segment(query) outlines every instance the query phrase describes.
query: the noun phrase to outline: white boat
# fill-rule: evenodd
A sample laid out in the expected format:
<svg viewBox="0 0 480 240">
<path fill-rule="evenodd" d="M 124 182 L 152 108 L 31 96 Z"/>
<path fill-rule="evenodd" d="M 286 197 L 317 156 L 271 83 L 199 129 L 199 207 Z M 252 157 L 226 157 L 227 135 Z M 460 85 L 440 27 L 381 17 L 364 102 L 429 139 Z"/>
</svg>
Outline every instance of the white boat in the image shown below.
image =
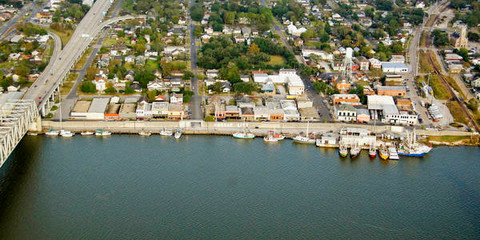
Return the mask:
<svg viewBox="0 0 480 240">
<path fill-rule="evenodd" d="M 312 138 L 309 137 L 309 122 L 307 122 L 307 130 L 305 136 L 298 135 L 293 138 L 293 141 L 297 143 L 308 144 L 315 144 L 316 142 L 316 140 Z"/>
<path fill-rule="evenodd" d="M 52 129 L 49 130 L 49 131 L 45 133 L 45 135 L 50 136 L 58 136 L 60 132 L 60 131 Z"/>
<path fill-rule="evenodd" d="M 174 139 L 179 139 L 182 135 L 182 133 L 180 129 L 176 129 L 175 132 L 174 137 L 176 138 Z"/>
<path fill-rule="evenodd" d="M 415 129 L 414 129 L 411 134 L 408 134 L 407 139 L 399 146 L 398 153 L 400 155 L 415 157 L 422 157 L 426 154 L 432 150 L 432 148 L 424 144 L 418 143 L 416 142 L 416 138 Z"/>
<path fill-rule="evenodd" d="M 244 124 L 243 131 L 241 132 L 237 132 L 233 134 L 233 137 L 239 139 L 254 139 L 255 137 L 255 135 L 248 130 L 248 125 L 246 128 L 245 126 L 245 122 Z"/>
<path fill-rule="evenodd" d="M 277 142 L 280 140 L 276 138 L 275 137 L 273 133 L 273 131 L 270 131 L 268 135 L 267 133 L 267 136 L 264 137 L 264 141 L 267 142 Z"/>
<path fill-rule="evenodd" d="M 60 132 L 60 136 L 65 137 L 73 137 L 74 135 L 75 134 L 70 131 L 66 130 L 61 130 Z"/>
<path fill-rule="evenodd" d="M 98 136 L 110 136 L 111 134 L 112 133 L 106 130 L 101 129 L 97 129 L 95 135 Z"/>
<path fill-rule="evenodd" d="M 354 145 L 356 146 L 352 146 L 352 148 L 350 150 L 350 156 L 351 158 L 355 158 L 358 157 L 359 153 L 360 155 L 361 149 L 358 145 Z"/>
<path fill-rule="evenodd" d="M 81 132 L 82 137 L 83 136 L 94 135 L 95 133 L 96 132 L 88 131 L 85 131 Z"/>
<path fill-rule="evenodd" d="M 256 136 L 252 133 L 246 132 L 238 132 L 233 134 L 233 137 L 239 139 L 254 139 L 255 137 Z"/>
<path fill-rule="evenodd" d="M 308 144 L 315 144 L 316 142 L 316 140 L 308 137 L 298 135 L 293 138 L 293 141 L 297 143 Z"/>
<path fill-rule="evenodd" d="M 395 147 L 391 147 L 388 149 L 389 153 L 389 159 L 394 160 L 399 160 L 399 156 Z"/>
<path fill-rule="evenodd" d="M 172 136 L 173 132 L 169 130 L 163 129 L 160 133 L 161 136 Z"/>
<path fill-rule="evenodd" d="M 151 136 L 151 132 L 143 131 L 142 131 L 138 133 L 140 134 L 138 135 L 143 136 Z"/>
</svg>

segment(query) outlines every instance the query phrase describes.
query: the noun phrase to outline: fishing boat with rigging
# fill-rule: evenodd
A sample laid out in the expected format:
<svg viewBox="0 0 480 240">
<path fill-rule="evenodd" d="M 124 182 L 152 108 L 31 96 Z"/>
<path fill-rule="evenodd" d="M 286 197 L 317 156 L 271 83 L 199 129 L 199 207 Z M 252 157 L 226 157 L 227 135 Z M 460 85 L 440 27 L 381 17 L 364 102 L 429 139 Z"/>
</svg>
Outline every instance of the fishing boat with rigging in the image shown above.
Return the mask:
<svg viewBox="0 0 480 240">
<path fill-rule="evenodd" d="M 381 159 L 386 160 L 389 158 L 389 153 L 386 147 L 382 147 L 384 148 L 380 148 L 379 151 L 379 155 Z"/>
<path fill-rule="evenodd" d="M 405 141 L 401 143 L 398 149 L 398 154 L 400 155 L 414 157 L 422 157 L 426 154 L 431 151 L 432 148 L 424 144 L 416 142 L 416 136 L 415 129 L 413 129 L 413 131 L 407 135 L 407 137 Z"/>
<path fill-rule="evenodd" d="M 389 154 L 389 159 L 394 160 L 398 160 L 400 159 L 398 154 L 396 148 L 392 146 L 392 148 L 391 146 L 388 150 Z"/>
<path fill-rule="evenodd" d="M 293 139 L 294 142 L 304 144 L 314 144 L 316 143 L 316 139 L 312 138 L 310 138 L 309 131 L 309 122 L 307 122 L 307 130 L 305 136 L 299 135 L 295 136 Z"/>
<path fill-rule="evenodd" d="M 160 133 L 161 136 L 172 136 L 173 134 L 173 132 L 169 130 L 167 130 L 164 128 Z"/>
<path fill-rule="evenodd" d="M 343 158 L 347 157 L 348 153 L 348 149 L 346 145 L 341 143 L 340 142 L 339 149 L 339 155 Z"/>
<path fill-rule="evenodd" d="M 352 159 L 358 157 L 359 153 L 360 155 L 361 149 L 358 145 L 353 145 L 350 150 L 350 156 Z"/>
</svg>

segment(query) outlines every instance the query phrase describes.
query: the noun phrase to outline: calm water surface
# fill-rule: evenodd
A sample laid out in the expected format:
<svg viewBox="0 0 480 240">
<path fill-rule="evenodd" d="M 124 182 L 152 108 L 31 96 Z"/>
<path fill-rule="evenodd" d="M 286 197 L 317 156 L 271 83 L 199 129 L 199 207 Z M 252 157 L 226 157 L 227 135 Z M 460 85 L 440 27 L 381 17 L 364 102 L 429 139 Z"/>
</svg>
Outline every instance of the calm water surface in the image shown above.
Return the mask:
<svg viewBox="0 0 480 240">
<path fill-rule="evenodd" d="M 229 137 L 184 136 L 178 142 L 172 138 L 127 136 L 113 136 L 106 139 L 76 136 L 72 139 L 52 138 L 38 136 L 25 138 L 0 173 L 0 239 L 7 239 L 276 239 L 353 239 L 364 238 L 403 239 L 407 238 L 442 239 L 453 238 L 480 239 L 480 149 L 475 147 L 435 148 L 429 156 L 422 159 L 406 158 L 396 161 L 369 160 L 365 151 L 357 160 L 340 159 L 336 151 L 293 144 L 290 140 L 279 144 L 266 144 L 261 140 L 235 140 Z"/>
</svg>

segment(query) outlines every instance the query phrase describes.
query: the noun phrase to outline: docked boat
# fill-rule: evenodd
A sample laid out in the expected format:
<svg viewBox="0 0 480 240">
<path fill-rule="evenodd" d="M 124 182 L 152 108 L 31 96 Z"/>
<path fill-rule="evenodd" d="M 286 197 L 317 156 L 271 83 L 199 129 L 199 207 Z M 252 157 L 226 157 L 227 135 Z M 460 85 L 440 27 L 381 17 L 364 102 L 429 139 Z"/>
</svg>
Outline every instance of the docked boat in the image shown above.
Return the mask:
<svg viewBox="0 0 480 240">
<path fill-rule="evenodd" d="M 161 136 L 172 136 L 173 134 L 173 132 L 169 130 L 163 129 L 160 133 Z"/>
<path fill-rule="evenodd" d="M 304 144 L 315 144 L 316 142 L 316 140 L 308 137 L 297 135 L 299 136 L 294 137 L 293 140 L 294 142 Z"/>
<path fill-rule="evenodd" d="M 176 129 L 175 132 L 174 137 L 176 138 L 174 139 L 179 139 L 181 137 L 182 133 L 180 129 Z"/>
<path fill-rule="evenodd" d="M 85 131 L 81 132 L 81 135 L 84 136 L 94 135 L 95 133 L 96 132 L 88 131 Z"/>
<path fill-rule="evenodd" d="M 432 150 L 432 148 L 424 144 L 423 144 L 416 142 L 416 137 L 415 130 L 413 130 L 411 134 L 408 134 L 407 139 L 403 142 L 400 145 L 398 149 L 398 154 L 400 155 L 414 157 L 422 157 L 426 154 Z"/>
<path fill-rule="evenodd" d="M 66 130 L 61 130 L 60 132 L 60 136 L 65 137 L 73 137 L 74 135 L 75 134 L 70 131 Z"/>
<path fill-rule="evenodd" d="M 388 149 L 389 155 L 389 159 L 394 160 L 399 160 L 399 156 L 395 147 L 391 147 Z"/>
<path fill-rule="evenodd" d="M 381 148 L 379 151 L 379 155 L 381 159 L 386 160 L 389 158 L 389 154 L 387 149 L 385 148 Z"/>
<path fill-rule="evenodd" d="M 111 134 L 112 133 L 106 130 L 101 129 L 97 129 L 95 135 L 98 136 L 110 136 Z"/>
<path fill-rule="evenodd" d="M 248 132 L 238 132 L 233 134 L 233 137 L 239 139 L 254 139 L 255 137 L 256 136 L 252 133 Z"/>
<path fill-rule="evenodd" d="M 360 155 L 361 149 L 358 145 L 354 145 L 356 146 L 352 146 L 352 148 L 350 150 L 350 156 L 351 158 L 355 158 L 358 157 L 359 153 Z"/>
<path fill-rule="evenodd" d="M 375 146 L 371 146 L 369 149 L 369 157 L 371 158 L 375 158 L 377 153 Z"/>
<path fill-rule="evenodd" d="M 275 137 L 273 133 L 273 131 L 270 131 L 268 135 L 264 137 L 264 141 L 267 142 L 277 142 L 280 141 L 276 138 Z"/>
<path fill-rule="evenodd" d="M 284 140 L 285 138 L 286 137 L 281 134 L 275 134 L 273 135 L 274 139 L 276 139 L 278 141 Z"/>
<path fill-rule="evenodd" d="M 142 131 L 138 133 L 140 134 L 138 135 L 143 136 L 151 136 L 151 132 L 146 131 Z"/>
<path fill-rule="evenodd" d="M 52 129 L 49 130 L 49 131 L 45 133 L 45 135 L 50 136 L 58 136 L 60 132 L 60 131 Z"/>
<path fill-rule="evenodd" d="M 309 122 L 307 122 L 307 130 L 305 136 L 300 136 L 302 135 L 295 136 L 293 139 L 294 142 L 304 144 L 315 144 L 316 142 L 316 140 L 312 138 L 310 138 L 309 131 Z"/>
<path fill-rule="evenodd" d="M 347 149 L 346 145 L 340 144 L 339 149 L 339 155 L 343 158 L 347 157 L 348 153 L 348 147 Z"/>
</svg>

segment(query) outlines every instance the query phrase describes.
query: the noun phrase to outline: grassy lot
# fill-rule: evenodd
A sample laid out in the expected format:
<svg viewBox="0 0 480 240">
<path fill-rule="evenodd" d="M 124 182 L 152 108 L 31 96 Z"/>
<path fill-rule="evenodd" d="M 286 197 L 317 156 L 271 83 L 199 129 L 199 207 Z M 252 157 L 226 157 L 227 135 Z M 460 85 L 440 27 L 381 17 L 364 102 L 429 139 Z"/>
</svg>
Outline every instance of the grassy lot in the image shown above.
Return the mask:
<svg viewBox="0 0 480 240">
<path fill-rule="evenodd" d="M 69 93 L 73 86 L 78 76 L 78 73 L 73 73 L 73 72 L 69 74 L 67 78 L 64 82 L 61 88 L 61 95 L 67 95 Z"/>
<path fill-rule="evenodd" d="M 427 32 L 425 31 L 423 31 L 421 35 L 420 41 L 419 45 L 421 46 L 419 47 L 425 47 L 427 44 Z"/>
<path fill-rule="evenodd" d="M 153 72 L 154 71 L 157 69 L 158 69 L 158 65 L 157 61 L 151 60 L 150 59 L 146 61 L 145 66 L 146 70 L 149 71 Z"/>
<path fill-rule="evenodd" d="M 442 142 L 446 142 L 450 143 L 462 141 L 465 144 L 478 144 L 480 139 L 479 138 L 478 136 L 429 136 L 428 139 L 428 141 Z"/>
<path fill-rule="evenodd" d="M 430 80 L 430 85 L 432 88 L 434 92 L 435 98 L 444 100 L 449 99 L 452 97 L 448 91 L 447 88 L 443 82 L 438 75 L 431 75 Z"/>
<path fill-rule="evenodd" d="M 79 70 L 82 69 L 86 62 L 89 56 L 92 51 L 92 48 L 88 48 L 76 64 L 75 64 L 74 68 L 75 70 Z"/>
<path fill-rule="evenodd" d="M 117 40 L 112 38 L 108 38 L 104 40 L 103 45 L 104 46 L 108 46 L 106 47 L 114 45 L 120 42 L 120 40 Z"/>
<path fill-rule="evenodd" d="M 448 107 L 451 113 L 454 118 L 455 122 L 458 122 L 463 123 L 468 125 L 469 121 L 468 118 L 462 110 L 458 102 L 457 101 L 453 101 L 448 103 L 447 102 L 447 107 Z"/>
<path fill-rule="evenodd" d="M 465 99 L 466 99 L 465 95 L 462 90 L 457 83 L 454 78 L 450 76 L 446 76 L 446 79 L 447 81 L 456 91 L 460 93 L 460 96 L 464 98 Z"/>
<path fill-rule="evenodd" d="M 60 37 L 61 39 L 62 44 L 62 48 L 67 44 L 71 37 L 73 33 L 73 30 L 65 30 L 64 32 L 60 32 L 49 28 L 48 30 L 54 33 Z"/>
<path fill-rule="evenodd" d="M 270 65 L 284 65 L 286 62 L 284 58 L 284 57 L 277 55 L 270 55 L 270 61 L 265 64 Z"/>
<path fill-rule="evenodd" d="M 433 67 L 429 61 L 428 56 L 428 54 L 431 52 L 426 52 L 422 50 L 419 54 L 419 71 L 422 73 L 430 73 L 433 71 Z"/>
</svg>

